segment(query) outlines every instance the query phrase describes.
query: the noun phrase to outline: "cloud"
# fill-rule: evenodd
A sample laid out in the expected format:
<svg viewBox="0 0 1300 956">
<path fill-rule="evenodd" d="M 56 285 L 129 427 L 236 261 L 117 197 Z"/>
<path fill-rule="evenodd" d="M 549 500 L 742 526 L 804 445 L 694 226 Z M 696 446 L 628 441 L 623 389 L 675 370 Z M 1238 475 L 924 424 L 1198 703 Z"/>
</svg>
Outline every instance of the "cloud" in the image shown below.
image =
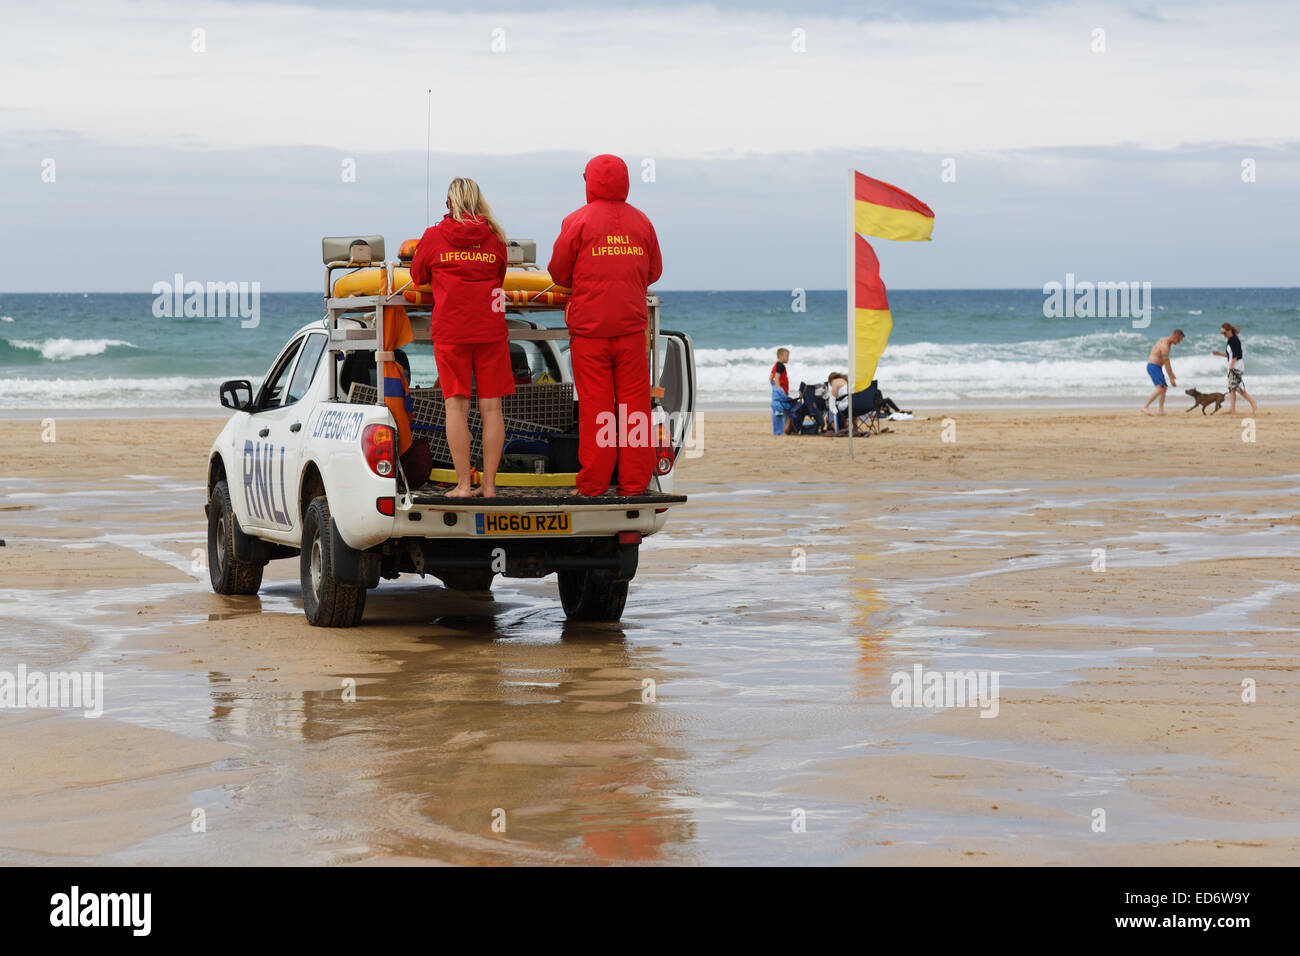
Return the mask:
<svg viewBox="0 0 1300 956">
<path fill-rule="evenodd" d="M 633 199 L 657 222 L 665 250 L 665 288 L 830 288 L 843 284 L 843 174 L 849 165 L 900 185 L 929 202 L 939 215 L 933 244 L 878 243 L 887 283 L 894 288 L 1039 287 L 1066 274 L 1180 285 L 1276 285 L 1294 282 L 1292 210 L 1300 204 L 1300 80 L 1292 48 L 1300 13 L 1293 4 L 956 3 L 840 5 L 824 0 L 796 11 L 671 1 L 614 9 L 602 0 L 544 0 L 509 12 L 405 0 L 378 10 L 341 2 L 102 3 L 14 4 L 5 13 L 6 56 L 0 64 L 0 202 L 8 231 L 32 254 L 0 278 L 0 289 L 143 290 L 178 271 L 202 280 L 258 280 L 268 290 L 315 289 L 319 283 L 318 242 L 322 235 L 381 232 L 393 241 L 418 234 L 425 224 L 426 89 L 432 88 L 432 205 L 452 175 L 480 180 L 511 232 L 549 247 L 562 216 L 581 202 L 580 168 L 593 152 L 618 152 L 634 167 Z M 1242 183 L 1241 162 L 1258 161 L 1258 182 Z M 943 159 L 956 160 L 957 182 L 939 180 Z M 356 160 L 357 183 L 341 181 L 344 159 Z M 41 182 L 44 159 L 57 162 L 57 182 Z M 637 179 L 643 160 L 655 160 L 655 182 Z M 1105 53 L 1091 52 L 1096 29 L 1105 30 Z M 793 50 L 794 30 L 806 31 L 806 53 Z"/>
<path fill-rule="evenodd" d="M 905 188 L 936 209 L 933 243 L 875 243 L 890 288 L 1038 288 L 1073 271 L 1080 278 L 1153 282 L 1158 286 L 1294 285 L 1294 209 L 1300 208 L 1300 145 L 1264 148 L 1220 144 L 1162 151 L 1130 147 L 1050 148 L 956 154 L 956 182 L 941 181 L 943 153 L 895 150 L 816 151 L 659 160 L 653 182 L 643 181 L 634 155 L 631 201 L 652 216 L 665 253 L 664 289 L 775 289 L 843 287 L 845 169 L 852 166 Z M 260 281 L 265 291 L 314 290 L 320 285 L 319 239 L 323 236 L 380 233 L 391 243 L 419 235 L 425 224 L 425 156 L 422 150 L 368 153 L 309 147 L 221 150 L 111 146 L 69 140 L 50 153 L 37 143 L 0 148 L 0 208 L 5 208 L 6 234 L 24 248 L 23 265 L 0 275 L 0 291 L 145 291 L 177 272 L 202 281 Z M 455 175 L 478 179 L 511 236 L 535 238 L 544 263 L 563 216 L 584 201 L 580 174 L 588 153 L 544 151 L 515 156 L 434 154 L 431 158 L 432 206 L 438 216 L 446 184 Z M 41 183 L 41 160 L 57 159 L 57 182 Z M 1242 182 L 1242 160 L 1256 161 L 1257 182 Z M 343 159 L 356 162 L 356 182 L 343 182 Z"/>
<path fill-rule="evenodd" d="M 690 159 L 716 154 L 846 149 L 979 150 L 1130 143 L 1158 148 L 1199 141 L 1276 142 L 1300 139 L 1300 77 L 1291 43 L 1300 15 L 1295 5 L 1252 2 L 1131 9 L 1123 4 L 980 4 L 975 19 L 958 15 L 959 5 L 932 1 L 910 20 L 902 7 L 882 4 L 843 12 L 828 4 L 795 12 L 674 4 L 611 9 L 606 4 L 503 11 L 253 3 L 141 4 L 107 0 L 91 4 L 19 4 L 6 11 L 7 53 L 0 74 L 12 111 L 0 114 L 0 135 L 37 125 L 61 127 L 112 143 L 213 148 L 317 146 L 364 152 L 424 148 L 427 89 L 431 90 L 435 150 L 504 155 L 547 150 L 605 151 Z M 1093 29 L 1105 29 L 1105 53 L 1091 52 Z M 806 31 L 806 53 L 792 50 L 794 30 Z M 203 30 L 205 53 L 192 52 L 194 30 Z M 493 30 L 502 30 L 503 52 L 492 52 Z"/>
</svg>

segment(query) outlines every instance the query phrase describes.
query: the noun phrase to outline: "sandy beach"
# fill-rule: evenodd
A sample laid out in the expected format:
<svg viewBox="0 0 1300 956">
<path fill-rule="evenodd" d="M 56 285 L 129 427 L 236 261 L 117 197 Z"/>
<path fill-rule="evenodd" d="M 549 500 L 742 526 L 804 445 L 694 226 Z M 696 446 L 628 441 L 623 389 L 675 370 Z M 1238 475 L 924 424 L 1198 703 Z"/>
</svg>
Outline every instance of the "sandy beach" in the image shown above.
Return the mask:
<svg viewBox="0 0 1300 956">
<path fill-rule="evenodd" d="M 380 586 L 355 630 L 310 629 L 301 613 L 297 560 L 272 562 L 259 597 L 213 595 L 203 563 L 205 454 L 222 420 L 59 419 L 53 443 L 37 419 L 0 422 L 0 669 L 103 671 L 104 716 L 50 709 L 0 711 L 0 860 L 12 863 L 396 863 L 1295 864 L 1300 858 L 1300 762 L 1297 758 L 1300 408 L 1266 408 L 1257 417 L 1189 414 L 1173 399 L 1165 419 L 1127 409 L 925 410 L 848 450 L 845 439 L 772 437 L 766 413 L 702 413 L 701 455 L 681 462 L 677 488 L 691 498 L 646 545 L 621 626 L 565 624 L 553 580 L 497 580 L 491 596 L 461 594 L 409 575 Z M 892 678 L 919 665 L 926 671 L 996 671 L 1001 679 L 996 718 L 975 707 L 893 707 Z"/>
</svg>

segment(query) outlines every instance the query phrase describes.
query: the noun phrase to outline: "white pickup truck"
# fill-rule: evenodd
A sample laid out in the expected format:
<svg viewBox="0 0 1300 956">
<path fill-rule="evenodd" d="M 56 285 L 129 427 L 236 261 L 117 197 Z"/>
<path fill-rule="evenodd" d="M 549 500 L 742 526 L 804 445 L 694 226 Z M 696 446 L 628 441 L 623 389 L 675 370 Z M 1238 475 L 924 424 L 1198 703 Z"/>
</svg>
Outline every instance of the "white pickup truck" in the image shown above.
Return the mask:
<svg viewBox="0 0 1300 956">
<path fill-rule="evenodd" d="M 495 574 L 535 578 L 556 572 L 563 609 L 570 619 L 614 621 L 621 617 L 643 537 L 662 530 L 670 507 L 687 499 L 673 493 L 674 468 L 691 430 L 695 398 L 695 367 L 689 336 L 659 329 L 660 299 L 648 296 L 656 472 L 645 495 L 574 497 L 572 475 L 576 468 L 576 406 L 560 305 L 512 301 L 506 309 L 518 393 L 506 402 L 507 451 L 495 498 L 447 498 L 437 478 L 419 488 L 408 488 L 394 449 L 395 422 L 383 398 L 383 329 L 385 305 L 407 308 L 415 340 L 394 355 L 410 372 L 413 436 L 430 442 L 436 468 L 450 468 L 429 328 L 429 307 L 410 304 L 393 278 L 399 262 L 384 262 L 382 236 L 329 238 L 323 241 L 325 317 L 295 332 L 256 387 L 248 380 L 230 380 L 220 386 L 221 403 L 234 412 L 211 448 L 207 472 L 208 559 L 212 588 L 220 594 L 256 594 L 269 560 L 299 556 L 304 612 L 312 626 L 354 626 L 363 616 L 367 589 L 403 573 L 432 574 L 452 589 L 488 589 Z M 334 297 L 334 272 L 383 269 L 391 293 Z M 533 242 L 509 242 L 512 266 L 535 270 Z M 549 329 L 534 320 L 548 314 L 562 321 Z"/>
</svg>

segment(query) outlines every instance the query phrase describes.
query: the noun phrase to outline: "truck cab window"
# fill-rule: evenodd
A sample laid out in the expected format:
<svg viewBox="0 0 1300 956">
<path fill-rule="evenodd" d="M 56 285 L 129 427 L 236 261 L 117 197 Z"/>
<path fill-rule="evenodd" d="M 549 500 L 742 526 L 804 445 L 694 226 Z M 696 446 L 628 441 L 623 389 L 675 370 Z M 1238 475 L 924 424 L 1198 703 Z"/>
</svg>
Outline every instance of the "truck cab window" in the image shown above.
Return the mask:
<svg viewBox="0 0 1300 956">
<path fill-rule="evenodd" d="M 259 395 L 257 405 L 258 409 L 266 409 L 280 406 L 284 398 L 295 358 L 300 350 L 303 340 L 299 337 L 286 351 L 279 362 L 265 380 Z"/>
<path fill-rule="evenodd" d="M 411 379 L 410 384 L 412 388 L 431 388 L 438 379 L 432 344 L 429 340 L 417 340 L 405 346 L 404 350 L 409 360 L 411 371 Z"/>
<path fill-rule="evenodd" d="M 325 334 L 312 334 L 307 337 L 299 360 L 289 385 L 288 396 L 285 402 L 286 406 L 295 403 L 305 396 L 314 378 L 314 374 L 320 363 L 320 358 L 325 348 L 327 340 Z"/>
<path fill-rule="evenodd" d="M 518 340 L 510 342 L 511 367 L 516 384 L 570 381 L 571 375 L 567 376 L 551 350 L 539 342 Z M 430 388 L 437 382 L 438 376 L 432 343 L 426 340 L 409 343 L 404 349 L 411 365 L 411 388 Z"/>
<path fill-rule="evenodd" d="M 539 342 L 521 340 L 510 342 L 511 358 L 516 384 L 525 383 L 525 378 L 530 382 L 563 381 L 563 374 L 550 349 L 546 348 Z"/>
</svg>

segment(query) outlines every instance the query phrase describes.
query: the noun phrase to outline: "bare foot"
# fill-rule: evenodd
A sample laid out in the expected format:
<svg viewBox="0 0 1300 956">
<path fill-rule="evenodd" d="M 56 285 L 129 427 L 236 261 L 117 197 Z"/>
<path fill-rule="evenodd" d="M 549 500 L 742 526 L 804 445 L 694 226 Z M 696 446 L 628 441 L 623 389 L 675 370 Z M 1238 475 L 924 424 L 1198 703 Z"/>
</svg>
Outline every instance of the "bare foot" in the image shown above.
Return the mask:
<svg viewBox="0 0 1300 956">
<path fill-rule="evenodd" d="M 495 485 L 489 485 L 485 483 L 481 487 L 479 491 L 482 497 L 491 498 L 498 497 Z"/>
<path fill-rule="evenodd" d="M 1155 414 L 1146 406 L 1143 406 L 1140 410 L 1142 414 L 1151 415 Z"/>
<path fill-rule="evenodd" d="M 475 496 L 476 492 L 471 487 L 459 485 L 447 492 L 445 496 L 449 498 L 467 498 Z"/>
</svg>

